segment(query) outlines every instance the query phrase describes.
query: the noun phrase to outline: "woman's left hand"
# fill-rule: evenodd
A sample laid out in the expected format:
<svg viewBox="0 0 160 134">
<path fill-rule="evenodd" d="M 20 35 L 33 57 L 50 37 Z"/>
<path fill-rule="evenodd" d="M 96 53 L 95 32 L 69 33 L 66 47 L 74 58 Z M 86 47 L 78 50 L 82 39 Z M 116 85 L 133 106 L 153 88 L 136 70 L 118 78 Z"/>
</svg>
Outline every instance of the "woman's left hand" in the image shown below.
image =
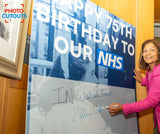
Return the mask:
<svg viewBox="0 0 160 134">
<path fill-rule="evenodd" d="M 110 114 L 113 115 L 114 115 L 119 112 L 123 111 L 122 105 L 118 103 L 112 103 L 111 105 L 110 103 L 109 110 Z M 115 107 L 113 106 L 118 105 Z"/>
</svg>

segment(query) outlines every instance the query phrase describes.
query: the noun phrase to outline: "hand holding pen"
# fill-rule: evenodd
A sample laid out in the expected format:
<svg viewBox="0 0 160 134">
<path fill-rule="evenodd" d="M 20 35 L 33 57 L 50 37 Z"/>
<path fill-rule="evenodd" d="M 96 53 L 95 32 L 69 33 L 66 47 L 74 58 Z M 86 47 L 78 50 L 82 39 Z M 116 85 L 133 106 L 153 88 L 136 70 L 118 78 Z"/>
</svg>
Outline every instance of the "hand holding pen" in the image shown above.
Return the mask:
<svg viewBox="0 0 160 134">
<path fill-rule="evenodd" d="M 107 108 L 108 107 L 109 109 L 109 111 L 111 115 L 114 115 L 119 112 L 123 111 L 122 105 L 118 103 L 114 103 L 110 104 L 110 106 L 107 106 L 106 105 L 106 110 Z"/>
</svg>

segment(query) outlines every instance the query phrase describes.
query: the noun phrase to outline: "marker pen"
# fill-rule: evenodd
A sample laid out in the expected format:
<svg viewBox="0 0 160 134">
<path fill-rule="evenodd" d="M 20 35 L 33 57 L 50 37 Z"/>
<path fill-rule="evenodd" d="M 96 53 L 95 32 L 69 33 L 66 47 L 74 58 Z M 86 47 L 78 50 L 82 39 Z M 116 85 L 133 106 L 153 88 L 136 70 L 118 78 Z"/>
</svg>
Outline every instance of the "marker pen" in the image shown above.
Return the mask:
<svg viewBox="0 0 160 134">
<path fill-rule="evenodd" d="M 112 108 L 116 107 L 119 107 L 119 105 L 112 105 L 109 107 L 114 107 Z M 107 108 L 108 110 L 109 106 L 105 106 L 106 110 Z"/>
</svg>

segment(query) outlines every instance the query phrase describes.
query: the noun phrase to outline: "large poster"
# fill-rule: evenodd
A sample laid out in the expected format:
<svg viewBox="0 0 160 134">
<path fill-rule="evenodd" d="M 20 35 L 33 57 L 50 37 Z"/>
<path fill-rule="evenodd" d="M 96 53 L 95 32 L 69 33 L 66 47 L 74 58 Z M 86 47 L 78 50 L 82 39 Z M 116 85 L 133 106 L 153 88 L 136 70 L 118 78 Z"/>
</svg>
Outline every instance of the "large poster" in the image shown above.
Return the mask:
<svg viewBox="0 0 160 134">
<path fill-rule="evenodd" d="M 135 27 L 131 25 L 119 18 L 98 6 L 88 0 L 34 0 L 30 54 L 28 92 L 28 98 L 26 134 L 109 134 L 137 134 L 138 132 L 137 120 L 136 113 L 127 118 L 122 114 L 111 117 L 108 110 L 103 108 L 113 102 L 125 103 L 135 101 L 135 82 L 133 78 L 133 71 L 135 67 Z"/>
</svg>

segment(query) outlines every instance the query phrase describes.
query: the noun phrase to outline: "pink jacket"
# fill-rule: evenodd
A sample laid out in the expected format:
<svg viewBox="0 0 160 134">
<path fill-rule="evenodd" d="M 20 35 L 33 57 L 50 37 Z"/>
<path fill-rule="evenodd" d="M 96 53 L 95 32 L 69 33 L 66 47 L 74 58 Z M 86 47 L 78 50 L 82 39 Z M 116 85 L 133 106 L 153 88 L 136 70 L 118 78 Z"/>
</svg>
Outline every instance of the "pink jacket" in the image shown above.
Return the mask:
<svg viewBox="0 0 160 134">
<path fill-rule="evenodd" d="M 137 101 L 139 102 L 129 103 L 131 104 L 127 103 L 122 105 L 123 109 L 123 111 L 126 117 L 129 114 L 136 112 L 140 112 L 149 108 L 154 108 L 154 124 L 156 127 L 158 122 L 158 127 L 160 132 L 160 65 L 156 65 L 158 66 L 154 66 L 151 76 L 149 83 L 148 80 L 148 72 L 146 73 L 146 77 L 142 79 L 141 85 L 146 86 L 147 90 L 147 97 L 143 100 Z"/>
</svg>

